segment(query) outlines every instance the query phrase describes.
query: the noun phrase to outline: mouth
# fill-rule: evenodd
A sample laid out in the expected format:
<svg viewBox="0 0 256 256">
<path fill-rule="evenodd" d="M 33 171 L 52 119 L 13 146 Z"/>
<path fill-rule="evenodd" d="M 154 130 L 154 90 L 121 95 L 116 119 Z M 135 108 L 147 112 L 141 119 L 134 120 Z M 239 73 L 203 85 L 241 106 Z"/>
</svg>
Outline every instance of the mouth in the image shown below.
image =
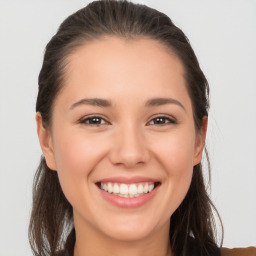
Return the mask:
<svg viewBox="0 0 256 256">
<path fill-rule="evenodd" d="M 162 184 L 159 182 L 149 182 L 129 183 L 108 182 L 106 182 L 102 181 L 104 182 L 98 182 L 95 184 L 99 187 L 98 188 L 107 193 L 110 194 L 123 198 L 137 198 L 143 196 L 152 192 L 158 187 Z"/>
</svg>

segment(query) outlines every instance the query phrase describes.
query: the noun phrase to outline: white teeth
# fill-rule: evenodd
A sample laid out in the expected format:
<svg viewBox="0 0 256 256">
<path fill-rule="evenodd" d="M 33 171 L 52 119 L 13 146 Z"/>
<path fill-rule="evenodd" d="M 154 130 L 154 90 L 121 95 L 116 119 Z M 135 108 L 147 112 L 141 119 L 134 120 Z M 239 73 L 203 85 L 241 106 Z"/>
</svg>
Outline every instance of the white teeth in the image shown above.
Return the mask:
<svg viewBox="0 0 256 256">
<path fill-rule="evenodd" d="M 108 192 L 111 193 L 113 192 L 113 188 L 111 183 L 108 183 Z"/>
<path fill-rule="evenodd" d="M 143 185 L 141 183 L 138 187 L 137 192 L 138 194 L 142 194 L 143 192 Z"/>
<path fill-rule="evenodd" d="M 148 189 L 150 193 L 154 188 L 154 185 L 152 184 L 150 185 L 149 185 Z"/>
<path fill-rule="evenodd" d="M 148 191 L 148 184 L 145 184 L 143 191 L 145 193 L 149 192 Z"/>
<path fill-rule="evenodd" d="M 145 183 L 135 184 L 120 184 L 108 182 L 109 183 L 101 183 L 100 186 L 101 189 L 109 193 L 112 193 L 119 196 L 124 197 L 128 197 L 132 198 L 133 197 L 137 197 L 150 192 L 154 189 L 155 186 L 154 185 L 152 182 L 148 183 L 144 182 Z"/>
<path fill-rule="evenodd" d="M 133 184 L 129 186 L 129 193 L 130 195 L 134 195 L 137 194 L 137 188 L 135 184 Z"/>
<path fill-rule="evenodd" d="M 113 193 L 118 194 L 119 194 L 119 186 L 116 184 L 114 184 L 113 189 Z"/>
<path fill-rule="evenodd" d="M 127 195 L 128 193 L 128 186 L 125 184 L 121 184 L 120 187 L 120 194 Z"/>
</svg>

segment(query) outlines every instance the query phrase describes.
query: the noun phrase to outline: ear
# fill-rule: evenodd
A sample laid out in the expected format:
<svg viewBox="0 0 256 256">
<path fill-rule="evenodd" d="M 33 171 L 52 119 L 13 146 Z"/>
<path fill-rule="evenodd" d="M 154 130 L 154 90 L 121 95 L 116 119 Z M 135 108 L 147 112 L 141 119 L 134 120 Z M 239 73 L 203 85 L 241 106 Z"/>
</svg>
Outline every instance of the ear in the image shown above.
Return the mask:
<svg viewBox="0 0 256 256">
<path fill-rule="evenodd" d="M 202 122 L 202 126 L 200 131 L 196 134 L 195 150 L 194 159 L 194 163 L 193 161 L 194 166 L 200 163 L 202 158 L 203 151 L 205 143 L 206 136 L 207 130 L 208 120 L 207 116 L 204 116 Z"/>
<path fill-rule="evenodd" d="M 37 112 L 36 114 L 36 118 L 37 132 L 41 148 L 45 157 L 47 166 L 52 170 L 56 170 L 56 166 L 54 154 L 52 139 L 52 137 L 49 130 L 46 129 L 43 125 L 42 117 L 40 112 Z"/>
</svg>

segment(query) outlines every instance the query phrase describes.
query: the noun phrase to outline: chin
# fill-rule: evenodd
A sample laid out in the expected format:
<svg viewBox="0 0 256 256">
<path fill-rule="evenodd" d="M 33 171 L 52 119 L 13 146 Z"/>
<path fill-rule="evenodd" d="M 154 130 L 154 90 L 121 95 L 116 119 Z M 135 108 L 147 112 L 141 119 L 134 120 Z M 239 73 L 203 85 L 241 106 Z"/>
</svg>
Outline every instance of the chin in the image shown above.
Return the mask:
<svg viewBox="0 0 256 256">
<path fill-rule="evenodd" d="M 134 227 L 132 228 L 125 227 L 124 229 L 120 228 L 112 229 L 111 232 L 107 232 L 107 235 L 113 239 L 125 242 L 132 242 L 142 240 L 148 237 L 152 232 L 153 231 L 148 228 L 149 229 L 143 229 L 136 227 L 135 229 Z"/>
<path fill-rule="evenodd" d="M 142 240 L 150 236 L 155 233 L 155 231 L 159 228 L 157 223 L 156 220 L 154 220 L 150 218 L 145 218 L 145 216 L 135 217 L 131 217 L 130 215 L 130 218 L 124 218 L 120 221 L 115 220 L 113 221 L 109 220 L 109 225 L 105 226 L 106 227 L 101 226 L 104 230 L 103 232 L 108 236 L 116 240 L 129 242 Z M 169 229 L 169 223 L 167 223 L 168 227 Z"/>
</svg>

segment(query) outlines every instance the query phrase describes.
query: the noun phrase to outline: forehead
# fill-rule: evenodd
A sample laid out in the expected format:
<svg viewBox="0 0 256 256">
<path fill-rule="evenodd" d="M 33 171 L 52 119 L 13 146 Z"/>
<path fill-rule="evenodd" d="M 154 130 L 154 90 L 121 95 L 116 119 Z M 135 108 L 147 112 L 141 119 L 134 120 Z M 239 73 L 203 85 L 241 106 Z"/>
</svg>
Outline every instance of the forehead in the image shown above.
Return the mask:
<svg viewBox="0 0 256 256">
<path fill-rule="evenodd" d="M 75 49 L 68 57 L 64 77 L 64 90 L 69 98 L 73 96 L 77 98 L 83 96 L 108 98 L 116 95 L 119 99 L 126 98 L 130 96 L 134 99 L 138 95 L 142 101 L 142 97 L 146 97 L 163 96 L 168 92 L 173 93 L 178 95 L 187 94 L 185 83 L 183 66 L 180 60 L 170 48 L 155 40 L 143 38 L 139 39 L 127 39 L 115 37 L 104 37 L 99 39 L 87 42 L 83 45 Z"/>
<path fill-rule="evenodd" d="M 159 41 L 147 38 L 133 39 L 129 39 L 112 36 L 106 36 L 91 41 L 85 42 L 84 45 L 80 46 L 73 51 L 67 58 L 68 70 L 73 72 L 73 76 L 77 70 L 84 69 L 92 69 L 97 66 L 99 72 L 99 70 L 103 72 L 104 70 L 111 71 L 111 67 L 116 68 L 116 71 L 120 71 L 124 67 L 129 67 L 130 71 L 134 71 L 137 70 L 141 72 L 144 70 L 148 72 L 150 68 L 159 71 L 161 68 L 164 73 L 168 68 L 168 72 L 183 74 L 183 67 L 181 62 L 172 49 Z M 102 66 L 104 69 L 100 69 Z"/>
</svg>

